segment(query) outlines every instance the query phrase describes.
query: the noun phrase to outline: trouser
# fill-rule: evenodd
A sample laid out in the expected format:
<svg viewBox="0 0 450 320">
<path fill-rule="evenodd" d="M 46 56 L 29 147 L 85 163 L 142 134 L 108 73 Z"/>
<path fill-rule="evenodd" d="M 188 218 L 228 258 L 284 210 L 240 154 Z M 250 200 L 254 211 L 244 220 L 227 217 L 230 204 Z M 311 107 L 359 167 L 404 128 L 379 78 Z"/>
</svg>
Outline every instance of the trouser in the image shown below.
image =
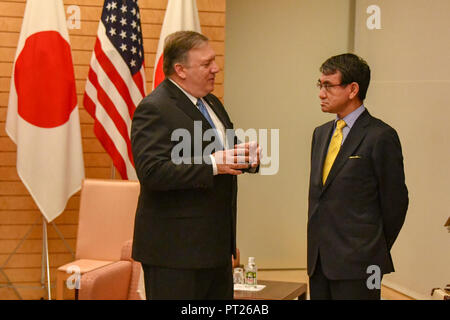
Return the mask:
<svg viewBox="0 0 450 320">
<path fill-rule="evenodd" d="M 381 293 L 381 289 L 369 289 L 366 283 L 367 279 L 334 280 L 328 279 L 323 272 L 319 255 L 314 274 L 309 278 L 310 292 L 310 299 L 313 300 L 380 300 Z"/>
<path fill-rule="evenodd" d="M 144 273 L 144 277 L 146 297 L 149 300 L 233 300 L 233 281 L 231 264 L 231 260 L 228 265 L 216 268 L 200 269 L 179 269 L 142 265 Z"/>
</svg>

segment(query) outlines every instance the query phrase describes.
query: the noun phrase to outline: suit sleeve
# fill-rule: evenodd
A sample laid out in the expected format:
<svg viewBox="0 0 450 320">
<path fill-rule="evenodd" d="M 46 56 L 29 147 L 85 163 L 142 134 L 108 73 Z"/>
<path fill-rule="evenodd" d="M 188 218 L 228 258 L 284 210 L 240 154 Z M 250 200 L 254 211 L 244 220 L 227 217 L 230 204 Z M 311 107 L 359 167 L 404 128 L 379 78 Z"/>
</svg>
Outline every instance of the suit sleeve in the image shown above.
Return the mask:
<svg viewBox="0 0 450 320">
<path fill-rule="evenodd" d="M 137 175 L 141 183 L 150 190 L 157 190 L 162 191 L 179 189 L 206 188 L 213 186 L 213 170 L 211 164 L 207 164 L 201 159 L 197 162 L 192 158 L 183 160 L 190 160 L 175 164 L 172 160 L 172 149 L 175 144 L 171 139 L 172 133 L 170 122 L 172 116 L 167 109 L 145 101 L 138 106 L 133 117 L 131 132 L 131 139 L 132 151 Z"/>
<path fill-rule="evenodd" d="M 317 128 L 313 131 L 311 144 L 310 163 L 310 173 L 309 182 L 308 201 L 308 208 L 312 208 L 311 207 L 313 203 L 313 184 L 313 180 L 314 170 L 316 166 L 313 162 L 314 154 L 316 139 Z"/>
<path fill-rule="evenodd" d="M 379 198 L 382 215 L 383 225 L 384 232 L 388 249 L 391 249 L 404 223 L 409 201 L 407 188 L 405 182 L 402 151 L 399 138 L 395 130 L 391 128 L 382 133 L 376 143 L 373 150 L 375 172 L 377 176 L 379 192 Z"/>
</svg>

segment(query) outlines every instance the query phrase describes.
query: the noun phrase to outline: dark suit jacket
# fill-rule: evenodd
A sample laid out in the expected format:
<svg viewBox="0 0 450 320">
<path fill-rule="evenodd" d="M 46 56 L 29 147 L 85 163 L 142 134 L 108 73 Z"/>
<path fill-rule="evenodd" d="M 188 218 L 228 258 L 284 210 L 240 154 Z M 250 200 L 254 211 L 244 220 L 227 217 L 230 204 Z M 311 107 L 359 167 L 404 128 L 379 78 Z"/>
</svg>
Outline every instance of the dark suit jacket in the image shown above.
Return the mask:
<svg viewBox="0 0 450 320">
<path fill-rule="evenodd" d="M 172 148 L 180 142 L 171 140 L 172 132 L 177 129 L 186 129 L 194 138 L 194 121 L 201 121 L 203 131 L 211 128 L 209 123 L 183 92 L 167 79 L 140 103 L 134 114 L 131 131 L 131 142 L 136 171 L 141 187 L 136 214 L 132 256 L 136 260 L 148 265 L 175 268 L 207 268 L 224 266 L 231 261 L 231 253 L 235 255 L 236 241 L 236 207 L 237 181 L 235 176 L 227 175 L 213 175 L 212 165 L 202 161 L 203 150 L 210 142 L 202 142 L 201 148 L 195 148 L 193 140 L 186 144 L 191 146 L 192 155 L 180 154 L 180 158 L 191 158 L 192 164 L 174 164 L 171 160 Z M 219 99 L 210 93 L 205 98 L 227 130 L 233 126 L 227 113 Z M 194 157 L 203 163 L 195 165 Z"/>
<path fill-rule="evenodd" d="M 319 252 L 323 271 L 328 278 L 333 280 L 356 279 L 368 279 L 367 267 L 371 265 L 379 266 L 382 274 L 394 271 L 390 250 L 403 224 L 408 206 L 408 192 L 405 183 L 402 152 L 399 139 L 395 130 L 380 120 L 373 117 L 366 110 L 356 120 L 338 154 L 324 186 L 322 182 L 322 169 L 334 125 L 333 120 L 315 129 L 312 142 L 307 238 L 308 242 L 308 273 L 310 277 L 314 272 Z"/>
</svg>

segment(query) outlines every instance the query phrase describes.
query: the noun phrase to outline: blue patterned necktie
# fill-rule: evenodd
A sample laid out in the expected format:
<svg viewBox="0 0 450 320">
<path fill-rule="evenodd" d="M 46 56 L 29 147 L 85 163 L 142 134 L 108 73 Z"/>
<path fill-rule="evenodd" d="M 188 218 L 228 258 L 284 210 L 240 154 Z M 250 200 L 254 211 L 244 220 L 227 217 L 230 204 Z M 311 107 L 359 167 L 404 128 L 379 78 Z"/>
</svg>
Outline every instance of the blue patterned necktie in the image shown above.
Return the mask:
<svg viewBox="0 0 450 320">
<path fill-rule="evenodd" d="M 199 99 L 198 98 L 197 103 L 198 108 L 200 111 L 208 121 L 215 132 L 217 146 L 217 150 L 223 150 L 224 148 L 221 141 L 219 137 L 218 131 L 215 126 L 213 121 L 209 113 L 201 99 Z"/>
<path fill-rule="evenodd" d="M 213 121 L 210 116 L 206 107 L 202 101 L 201 99 L 198 99 L 196 104 L 199 109 L 199 110 L 204 116 L 208 121 L 213 129 L 217 129 L 216 128 Z"/>
</svg>

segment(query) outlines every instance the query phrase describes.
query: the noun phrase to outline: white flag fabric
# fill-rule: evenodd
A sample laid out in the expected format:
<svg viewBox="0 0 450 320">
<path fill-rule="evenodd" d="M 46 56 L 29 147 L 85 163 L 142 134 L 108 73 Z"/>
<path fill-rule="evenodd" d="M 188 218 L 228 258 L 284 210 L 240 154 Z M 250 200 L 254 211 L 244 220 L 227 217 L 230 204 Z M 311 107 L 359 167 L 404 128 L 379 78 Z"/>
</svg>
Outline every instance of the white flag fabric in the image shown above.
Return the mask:
<svg viewBox="0 0 450 320">
<path fill-rule="evenodd" d="M 27 0 L 22 27 L 16 52 L 12 75 L 6 125 L 6 132 L 17 146 L 17 171 L 19 176 L 47 221 L 50 222 L 63 212 L 69 198 L 81 188 L 81 183 L 84 176 L 84 169 L 74 72 L 64 9 L 62 0 Z"/>
<path fill-rule="evenodd" d="M 201 30 L 196 2 L 195 0 L 169 0 L 166 10 L 158 45 L 156 55 L 152 89 L 156 88 L 164 79 L 163 66 L 163 52 L 165 39 L 168 35 L 177 31 L 195 31 L 201 33 Z"/>
</svg>

